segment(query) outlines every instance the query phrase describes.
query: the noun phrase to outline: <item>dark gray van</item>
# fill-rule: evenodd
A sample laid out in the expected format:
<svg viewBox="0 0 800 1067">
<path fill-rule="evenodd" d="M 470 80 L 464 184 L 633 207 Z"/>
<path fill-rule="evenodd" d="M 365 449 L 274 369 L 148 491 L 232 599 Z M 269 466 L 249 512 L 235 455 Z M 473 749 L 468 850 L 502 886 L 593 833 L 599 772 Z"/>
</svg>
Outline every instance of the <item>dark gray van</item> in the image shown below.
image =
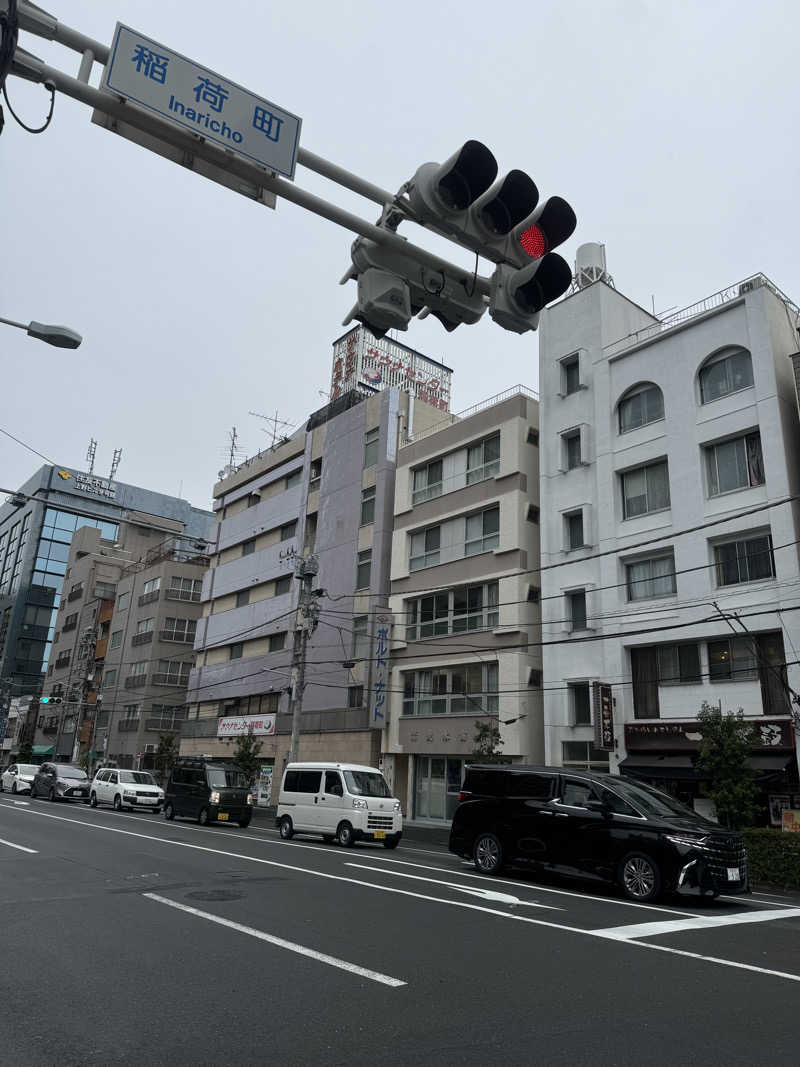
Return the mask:
<svg viewBox="0 0 800 1067">
<path fill-rule="evenodd" d="M 179 817 L 196 819 L 200 825 L 206 825 L 210 822 L 237 822 L 242 829 L 250 825 L 255 797 L 250 791 L 248 778 L 238 766 L 204 757 L 184 757 L 177 760 L 172 769 L 165 792 L 164 805 L 164 814 L 167 821 Z"/>
</svg>

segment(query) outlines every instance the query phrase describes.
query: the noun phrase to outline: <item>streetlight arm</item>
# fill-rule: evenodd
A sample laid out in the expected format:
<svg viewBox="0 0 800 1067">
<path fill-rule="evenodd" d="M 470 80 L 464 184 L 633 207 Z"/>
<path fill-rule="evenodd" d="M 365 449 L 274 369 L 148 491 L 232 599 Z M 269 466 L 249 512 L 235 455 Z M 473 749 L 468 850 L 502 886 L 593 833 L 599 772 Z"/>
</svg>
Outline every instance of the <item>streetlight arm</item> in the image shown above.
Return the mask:
<svg viewBox="0 0 800 1067">
<path fill-rule="evenodd" d="M 26 331 L 28 335 L 56 347 L 71 349 L 77 349 L 83 341 L 80 334 L 68 327 L 42 323 L 33 321 L 26 325 L 22 323 L 0 317 L 0 322 Z"/>
</svg>

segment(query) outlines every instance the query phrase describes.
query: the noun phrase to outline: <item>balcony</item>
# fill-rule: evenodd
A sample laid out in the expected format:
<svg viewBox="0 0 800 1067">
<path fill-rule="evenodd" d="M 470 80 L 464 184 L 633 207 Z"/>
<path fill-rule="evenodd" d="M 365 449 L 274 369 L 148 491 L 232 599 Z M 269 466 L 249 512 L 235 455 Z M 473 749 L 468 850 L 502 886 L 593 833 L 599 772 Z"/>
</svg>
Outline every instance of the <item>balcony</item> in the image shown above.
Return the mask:
<svg viewBox="0 0 800 1067">
<path fill-rule="evenodd" d="M 217 736 L 218 718 L 212 718 L 188 721 L 184 721 L 181 727 L 181 736 L 184 738 L 205 738 Z"/>
<path fill-rule="evenodd" d="M 138 633 L 132 637 L 131 645 L 136 646 L 151 643 L 153 638 L 153 631 L 148 631 L 144 632 Z"/>
<path fill-rule="evenodd" d="M 194 591 L 175 589 L 168 589 L 166 592 L 166 599 L 176 601 L 186 601 L 199 602 L 201 599 L 201 591 Z"/>
<path fill-rule="evenodd" d="M 84 590 L 83 585 L 70 591 L 66 599 L 71 602 L 82 597 Z"/>
<path fill-rule="evenodd" d="M 139 719 L 134 720 L 119 720 L 118 727 L 119 732 L 136 732 L 138 729 L 140 724 Z"/>
<path fill-rule="evenodd" d="M 157 601 L 160 596 L 160 589 L 141 594 L 138 599 L 138 605 L 141 606 Z"/>
<path fill-rule="evenodd" d="M 180 732 L 184 720 L 174 721 L 169 724 L 165 724 L 161 719 L 155 718 L 145 719 L 145 731 L 164 733 L 176 733 Z"/>
<path fill-rule="evenodd" d="M 193 644 L 195 639 L 195 632 L 187 633 L 182 634 L 171 630 L 161 630 L 159 633 L 159 640 L 163 642 L 181 643 L 188 644 Z"/>
<path fill-rule="evenodd" d="M 131 689 L 144 687 L 147 683 L 147 678 L 146 673 L 144 674 L 136 675 L 125 678 L 124 685 L 125 689 Z"/>
<path fill-rule="evenodd" d="M 189 675 L 176 676 L 165 673 L 154 673 L 151 684 L 178 687 L 184 687 L 188 685 Z"/>
<path fill-rule="evenodd" d="M 54 665 L 56 669 L 61 669 L 65 667 L 69 666 L 70 660 L 70 655 L 65 656 L 57 658 Z"/>
</svg>

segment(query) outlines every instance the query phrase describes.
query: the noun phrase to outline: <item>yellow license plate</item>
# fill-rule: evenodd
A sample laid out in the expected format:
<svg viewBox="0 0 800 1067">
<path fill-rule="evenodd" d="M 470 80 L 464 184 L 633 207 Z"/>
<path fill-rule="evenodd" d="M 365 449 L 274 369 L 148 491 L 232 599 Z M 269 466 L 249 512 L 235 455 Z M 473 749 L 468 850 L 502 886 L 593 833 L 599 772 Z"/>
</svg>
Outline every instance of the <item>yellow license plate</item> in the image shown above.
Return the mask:
<svg viewBox="0 0 800 1067">
<path fill-rule="evenodd" d="M 218 821 L 227 821 L 229 818 L 229 814 L 227 813 L 218 813 L 217 817 Z"/>
<path fill-rule="evenodd" d="M 386 838 L 386 831 L 382 830 L 375 830 L 374 833 L 374 840 L 381 840 Z"/>
</svg>

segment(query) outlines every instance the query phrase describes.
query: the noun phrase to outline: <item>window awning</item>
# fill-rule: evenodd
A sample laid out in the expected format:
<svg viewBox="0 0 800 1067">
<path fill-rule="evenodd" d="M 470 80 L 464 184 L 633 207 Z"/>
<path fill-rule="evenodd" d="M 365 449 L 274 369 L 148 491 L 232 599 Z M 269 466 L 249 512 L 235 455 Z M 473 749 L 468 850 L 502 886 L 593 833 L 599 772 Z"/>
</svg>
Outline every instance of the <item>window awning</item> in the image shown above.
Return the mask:
<svg viewBox="0 0 800 1067">
<path fill-rule="evenodd" d="M 48 746 L 44 745 L 32 745 L 32 753 L 35 755 L 47 756 L 53 754 L 54 749 L 52 745 Z"/>
<path fill-rule="evenodd" d="M 697 770 L 694 764 L 695 757 L 687 754 L 676 754 L 659 756 L 655 753 L 631 755 L 619 763 L 621 774 L 637 778 L 652 779 L 700 780 L 704 778 Z M 782 774 L 795 760 L 794 754 L 783 752 L 762 752 L 748 757 L 747 766 L 756 773 L 756 781 L 763 781 Z"/>
</svg>

